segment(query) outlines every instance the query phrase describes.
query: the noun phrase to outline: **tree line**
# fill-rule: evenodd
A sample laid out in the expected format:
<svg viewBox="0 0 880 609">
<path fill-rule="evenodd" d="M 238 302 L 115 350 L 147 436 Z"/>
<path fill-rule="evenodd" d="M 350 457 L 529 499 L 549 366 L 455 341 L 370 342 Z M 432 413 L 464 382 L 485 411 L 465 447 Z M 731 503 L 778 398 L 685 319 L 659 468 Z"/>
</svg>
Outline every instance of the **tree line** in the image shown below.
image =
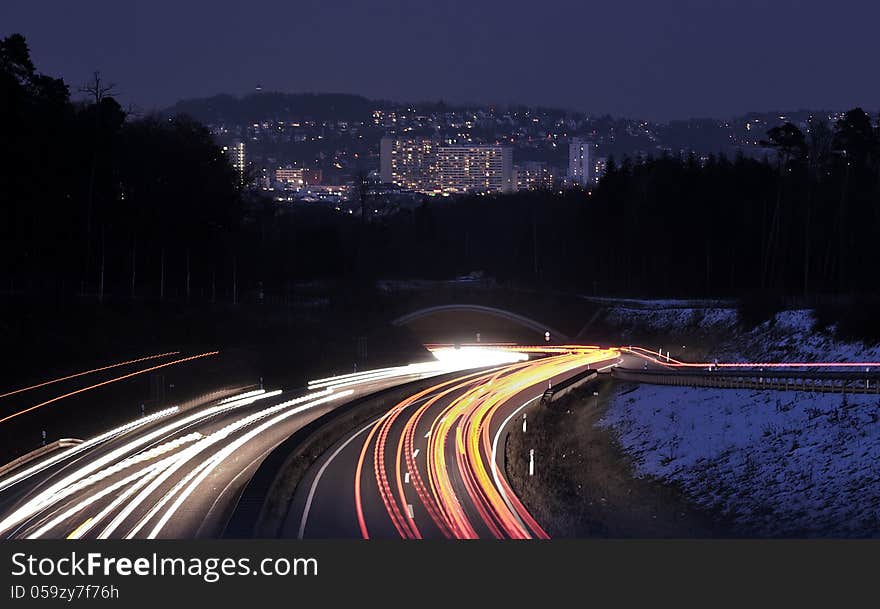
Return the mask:
<svg viewBox="0 0 880 609">
<path fill-rule="evenodd" d="M 408 218 L 398 217 L 376 232 L 385 232 L 374 245 L 373 254 L 383 258 L 378 266 L 393 265 L 398 273 L 447 275 L 481 269 L 499 278 L 591 293 L 652 297 L 761 297 L 816 302 L 878 293 L 875 279 L 880 260 L 880 126 L 858 107 L 840 116 L 833 124 L 819 117 L 810 120 L 805 131 L 790 123 L 769 130 L 765 144 L 773 153 L 765 159 L 711 155 L 706 158 L 667 155 L 638 161 L 609 159 L 607 172 L 593 191 L 536 191 L 496 197 L 475 197 L 452 203 L 427 203 Z"/>
<path fill-rule="evenodd" d="M 0 192 L 2 199 L 0 235 L 4 291 L 125 296 L 162 295 L 172 285 L 179 295 L 210 292 L 226 274 L 228 245 L 239 232 L 243 215 L 242 181 L 204 126 L 182 115 L 167 120 L 155 116 L 137 117 L 123 109 L 113 95 L 115 89 L 96 73 L 94 79 L 80 89 L 86 99 L 74 102 L 69 85 L 35 69 L 25 38 L 15 34 L 0 40 L 0 130 L 3 134 Z"/>
<path fill-rule="evenodd" d="M 240 300 L 249 294 L 286 295 L 303 282 L 317 279 L 368 280 L 381 277 L 448 278 L 479 270 L 501 282 L 588 293 L 650 297 L 740 297 L 754 294 L 808 300 L 876 294 L 874 279 L 880 258 L 880 131 L 869 113 L 854 108 L 832 123 L 812 118 L 804 130 L 790 123 L 768 131 L 766 145 L 775 152 L 764 159 L 665 155 L 641 160 L 611 159 L 598 187 L 588 190 L 543 190 L 453 199 L 427 198 L 420 205 L 396 207 L 365 183 L 354 189 L 350 205 L 280 204 L 251 192 L 203 126 L 189 118 L 135 117 L 119 106 L 111 89 L 98 76 L 84 89 L 88 99 L 75 103 L 65 82 L 37 72 L 21 35 L 0 40 L 0 119 L 5 140 L 0 174 L 3 290 L 93 294 L 128 299 Z"/>
</svg>

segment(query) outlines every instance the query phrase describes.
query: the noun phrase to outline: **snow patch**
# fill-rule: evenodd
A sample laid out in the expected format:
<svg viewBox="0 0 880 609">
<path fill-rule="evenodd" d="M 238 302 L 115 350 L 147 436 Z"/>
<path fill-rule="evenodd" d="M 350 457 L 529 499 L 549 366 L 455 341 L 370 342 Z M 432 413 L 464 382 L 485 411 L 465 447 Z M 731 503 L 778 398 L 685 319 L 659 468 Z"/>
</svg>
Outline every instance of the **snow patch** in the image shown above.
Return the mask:
<svg viewBox="0 0 880 609">
<path fill-rule="evenodd" d="M 880 536 L 880 478 L 876 466 L 880 453 L 880 396 L 744 390 L 729 390 L 642 385 L 622 396 L 620 388 L 605 416 L 597 425 L 615 429 L 624 450 L 634 458 L 637 475 L 648 475 L 680 485 L 695 502 L 728 516 L 745 534 L 764 536 Z"/>
<path fill-rule="evenodd" d="M 880 536 L 880 421 L 880 395 L 851 395 L 735 389 L 685 388 L 645 384 L 632 390 L 630 384 L 618 387 L 604 419 L 597 424 L 615 429 L 624 450 L 634 458 L 637 473 L 680 485 L 692 499 L 731 518 L 743 534 L 765 536 Z M 805 309 L 783 311 L 753 329 L 740 327 L 735 307 L 647 308 L 617 306 L 608 308 L 606 320 L 618 325 L 625 340 L 647 329 L 675 344 L 684 336 L 704 337 L 713 357 L 729 362 L 880 362 L 880 345 L 838 341 L 831 331 L 815 331 L 813 311 Z"/>
</svg>

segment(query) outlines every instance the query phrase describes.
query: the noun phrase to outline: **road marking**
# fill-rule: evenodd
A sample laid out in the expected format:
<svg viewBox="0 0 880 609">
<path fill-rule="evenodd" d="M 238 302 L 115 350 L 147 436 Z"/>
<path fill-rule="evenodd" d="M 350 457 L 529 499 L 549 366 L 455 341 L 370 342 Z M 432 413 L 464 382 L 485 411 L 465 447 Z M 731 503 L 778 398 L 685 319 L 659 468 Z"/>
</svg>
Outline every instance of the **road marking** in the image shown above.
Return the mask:
<svg viewBox="0 0 880 609">
<path fill-rule="evenodd" d="M 83 522 L 67 536 L 67 539 L 76 539 L 81 530 L 88 526 L 92 520 L 91 516 Z"/>
<path fill-rule="evenodd" d="M 342 450 L 356 438 L 378 422 L 383 417 L 379 417 L 362 428 L 349 437 L 344 443 L 335 450 L 321 467 L 318 472 L 310 488 L 305 505 L 298 532 L 298 538 L 303 539 L 309 513 L 316 489 L 324 473 L 331 462 L 340 454 Z M 413 403 L 413 405 L 422 401 L 428 398 L 423 398 Z"/>
<path fill-rule="evenodd" d="M 424 436 L 425 439 L 429 438 L 431 434 L 431 431 L 430 428 Z"/>
<path fill-rule="evenodd" d="M 298 538 L 303 539 L 308 516 L 317 486 L 327 468 L 333 460 L 350 443 L 376 423 L 380 419 L 376 419 L 352 435 L 341 445 L 336 449 L 320 468 L 311 486 L 303 512 L 298 532 Z"/>
<path fill-rule="evenodd" d="M 418 449 L 415 449 L 412 456 L 415 458 L 417 457 L 420 451 L 420 449 L 416 448 Z"/>
<path fill-rule="evenodd" d="M 525 402 L 511 413 L 505 419 L 499 427 L 493 440 L 491 457 L 492 473 L 495 485 L 511 512 L 524 527 L 526 526 L 522 521 L 519 515 L 515 510 L 500 482 L 497 463 L 496 459 L 498 442 L 501 434 L 504 429 L 513 417 L 523 410 L 533 402 L 541 398 L 543 394 L 539 394 Z"/>
<path fill-rule="evenodd" d="M 410 480 L 410 473 L 408 472 L 405 473 L 404 482 L 407 484 L 409 484 Z"/>
<path fill-rule="evenodd" d="M 412 519 L 414 518 L 414 513 L 412 504 L 407 504 L 407 510 L 409 518 Z"/>
</svg>

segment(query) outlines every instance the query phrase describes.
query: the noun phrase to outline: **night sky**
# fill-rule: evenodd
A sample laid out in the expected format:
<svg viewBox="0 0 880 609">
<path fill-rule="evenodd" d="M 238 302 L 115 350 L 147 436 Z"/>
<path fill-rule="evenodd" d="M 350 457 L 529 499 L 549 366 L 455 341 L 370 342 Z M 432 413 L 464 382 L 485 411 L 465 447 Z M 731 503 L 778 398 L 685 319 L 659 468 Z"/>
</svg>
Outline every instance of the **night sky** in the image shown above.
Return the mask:
<svg viewBox="0 0 880 609">
<path fill-rule="evenodd" d="M 788 0 L 670 1 L 449 0 L 426 2 L 391 0 L 214 0 L 210 2 L 155 0 L 80 1 L 1 0 L 0 36 L 19 31 L 27 36 L 38 68 L 78 86 L 97 68 L 118 85 L 120 100 L 146 110 L 161 108 L 183 98 L 252 91 L 258 82 L 266 90 L 358 93 L 369 97 L 409 101 L 434 100 L 542 104 L 598 113 L 662 120 L 695 116 L 730 116 L 751 110 L 844 109 L 859 105 L 873 112 L 880 107 L 880 80 L 877 76 L 880 53 L 880 3 L 873 0 L 821 2 Z"/>
</svg>

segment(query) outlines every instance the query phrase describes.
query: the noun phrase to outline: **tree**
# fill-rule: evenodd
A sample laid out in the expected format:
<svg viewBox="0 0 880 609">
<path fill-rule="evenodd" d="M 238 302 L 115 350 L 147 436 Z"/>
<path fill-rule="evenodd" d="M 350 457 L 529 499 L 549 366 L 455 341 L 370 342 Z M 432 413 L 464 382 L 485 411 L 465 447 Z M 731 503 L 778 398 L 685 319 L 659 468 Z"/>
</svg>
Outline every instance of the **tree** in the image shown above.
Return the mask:
<svg viewBox="0 0 880 609">
<path fill-rule="evenodd" d="M 870 116 L 860 108 L 855 108 L 845 113 L 836 123 L 834 138 L 834 149 L 855 167 L 863 167 L 872 159 L 876 144 L 875 135 Z"/>
<path fill-rule="evenodd" d="M 807 152 L 807 145 L 805 137 L 802 131 L 790 122 L 786 122 L 781 126 L 774 127 L 768 131 L 768 141 L 762 141 L 762 145 L 773 147 L 778 151 L 781 166 L 786 167 L 791 161 L 801 162 L 806 158 Z"/>
</svg>

